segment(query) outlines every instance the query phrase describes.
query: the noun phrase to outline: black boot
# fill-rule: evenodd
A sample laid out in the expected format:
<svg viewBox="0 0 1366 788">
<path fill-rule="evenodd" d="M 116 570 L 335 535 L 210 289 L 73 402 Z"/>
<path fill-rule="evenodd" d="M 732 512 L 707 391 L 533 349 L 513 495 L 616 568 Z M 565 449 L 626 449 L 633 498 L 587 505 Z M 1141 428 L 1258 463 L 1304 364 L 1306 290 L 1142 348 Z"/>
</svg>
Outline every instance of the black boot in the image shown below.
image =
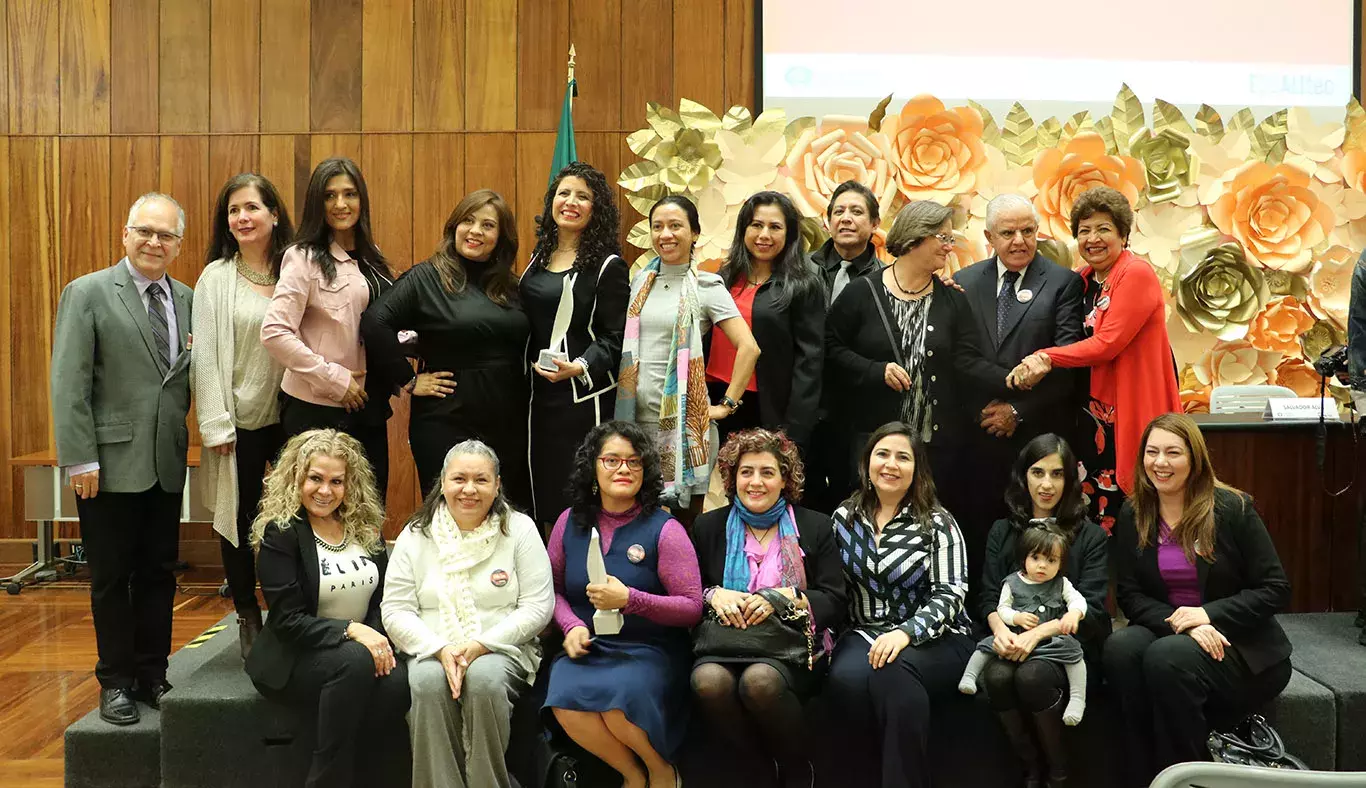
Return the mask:
<svg viewBox="0 0 1366 788">
<path fill-rule="evenodd" d="M 1035 731 L 1048 768 L 1047 788 L 1066 788 L 1068 781 L 1067 754 L 1064 737 L 1065 727 L 1062 718 L 1063 707 L 1069 696 L 1062 693 L 1053 706 L 1033 714 Z"/>
<path fill-rule="evenodd" d="M 262 630 L 262 617 L 261 612 L 258 608 L 245 613 L 238 612 L 239 632 L 239 642 L 241 658 L 245 661 L 249 654 L 257 634 Z"/>
<path fill-rule="evenodd" d="M 1023 788 L 1042 788 L 1043 782 L 1042 769 L 1032 735 L 1022 712 L 1018 708 L 1005 711 L 998 711 L 997 715 L 1014 751 L 1022 762 L 1024 769 Z"/>
</svg>

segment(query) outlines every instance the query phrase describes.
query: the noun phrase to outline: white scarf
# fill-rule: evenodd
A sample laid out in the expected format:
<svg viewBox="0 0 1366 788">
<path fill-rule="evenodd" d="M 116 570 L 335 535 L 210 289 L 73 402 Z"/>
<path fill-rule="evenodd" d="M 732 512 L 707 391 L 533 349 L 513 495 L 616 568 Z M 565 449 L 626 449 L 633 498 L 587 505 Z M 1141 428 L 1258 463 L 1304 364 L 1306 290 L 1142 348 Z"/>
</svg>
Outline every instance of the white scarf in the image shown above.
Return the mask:
<svg viewBox="0 0 1366 788">
<path fill-rule="evenodd" d="M 442 634 L 451 644 L 461 644 L 477 637 L 482 631 L 479 612 L 475 604 L 468 570 L 486 560 L 492 555 L 501 534 L 502 517 L 491 514 L 474 530 L 466 532 L 461 531 L 443 500 L 436 510 L 430 527 L 446 582 L 445 593 L 439 595 L 439 608 Z"/>
</svg>

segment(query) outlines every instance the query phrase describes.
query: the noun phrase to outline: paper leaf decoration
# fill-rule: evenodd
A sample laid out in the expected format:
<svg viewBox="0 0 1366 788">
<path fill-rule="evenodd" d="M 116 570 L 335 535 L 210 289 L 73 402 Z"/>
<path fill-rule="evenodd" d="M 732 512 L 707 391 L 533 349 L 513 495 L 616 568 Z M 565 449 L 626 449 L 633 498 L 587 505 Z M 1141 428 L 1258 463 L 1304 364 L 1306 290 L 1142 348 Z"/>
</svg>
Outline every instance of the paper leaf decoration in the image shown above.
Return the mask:
<svg viewBox="0 0 1366 788">
<path fill-rule="evenodd" d="M 985 143 L 993 146 L 998 145 L 1001 137 L 1001 131 L 989 110 L 978 102 L 969 100 L 968 105 L 977 111 L 982 118 L 983 126 L 982 138 Z"/>
<path fill-rule="evenodd" d="M 1252 130 L 1253 154 L 1273 165 L 1280 164 L 1285 157 L 1287 148 L 1286 141 L 1288 126 L 1288 111 L 1283 109 L 1269 116 Z"/>
<path fill-rule="evenodd" d="M 1194 131 L 1179 108 L 1161 99 L 1155 99 L 1153 113 L 1154 120 L 1153 131 L 1158 134 L 1169 128 L 1188 135 L 1193 134 Z"/>
<path fill-rule="evenodd" d="M 888 106 L 893 96 L 890 94 L 880 101 L 870 114 L 868 118 L 868 126 L 871 131 L 875 132 L 880 130 L 886 115 Z"/>
<path fill-rule="evenodd" d="M 723 117 L 721 123 L 722 129 L 729 131 L 742 132 L 750 127 L 753 122 L 752 113 L 748 108 L 738 105 L 730 108 Z"/>
<path fill-rule="evenodd" d="M 1229 121 L 1227 125 L 1227 131 L 1250 131 L 1255 127 L 1256 123 L 1255 117 L 1249 108 L 1243 108 L 1236 113 Z"/>
<path fill-rule="evenodd" d="M 1031 163 L 1038 149 L 1037 131 L 1033 121 L 1026 109 L 1018 101 L 1012 107 L 1008 114 L 1002 131 L 1001 148 L 1008 162 L 1017 166 L 1024 166 Z"/>
<path fill-rule="evenodd" d="M 1082 130 L 1094 130 L 1094 123 L 1089 112 L 1084 110 L 1073 115 L 1064 126 L 1060 138 L 1060 142 L 1065 145 Z"/>
<path fill-rule="evenodd" d="M 1343 145 L 1344 151 L 1359 150 L 1366 148 L 1366 111 L 1354 96 L 1348 103 L 1345 117 L 1346 135 Z"/>
<path fill-rule="evenodd" d="M 1223 121 L 1219 113 L 1213 107 L 1203 103 L 1197 112 L 1195 119 L 1196 130 L 1203 136 L 1216 143 L 1221 141 L 1225 132 Z"/>
<path fill-rule="evenodd" d="M 683 98 L 680 102 L 680 114 L 685 125 L 690 129 L 695 129 L 704 133 L 713 133 L 722 128 L 722 121 L 709 109 L 703 105 L 691 99 Z"/>
<path fill-rule="evenodd" d="M 1063 137 L 1063 127 L 1056 117 L 1050 117 L 1037 126 L 1037 143 L 1039 148 L 1046 149 L 1057 147 Z"/>
<path fill-rule="evenodd" d="M 1112 117 L 1108 116 L 1104 116 L 1096 120 L 1094 131 L 1099 134 L 1106 144 L 1107 152 L 1110 155 L 1119 155 L 1118 148 L 1114 133 Z"/>
<path fill-rule="evenodd" d="M 1115 100 L 1111 116 L 1115 140 L 1118 145 L 1120 154 L 1128 154 L 1128 139 L 1145 124 L 1145 115 L 1142 103 L 1127 84 L 1123 84 Z"/>
</svg>

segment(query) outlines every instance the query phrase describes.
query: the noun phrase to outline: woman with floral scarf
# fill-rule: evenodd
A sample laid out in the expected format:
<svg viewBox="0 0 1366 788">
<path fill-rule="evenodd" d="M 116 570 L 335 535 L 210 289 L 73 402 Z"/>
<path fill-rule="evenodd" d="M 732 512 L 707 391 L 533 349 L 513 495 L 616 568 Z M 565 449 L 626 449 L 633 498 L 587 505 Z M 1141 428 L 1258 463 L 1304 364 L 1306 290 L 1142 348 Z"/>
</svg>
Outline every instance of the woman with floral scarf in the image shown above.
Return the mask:
<svg viewBox="0 0 1366 788">
<path fill-rule="evenodd" d="M 511 782 L 504 762 L 514 702 L 533 682 L 541 657 L 537 636 L 552 617 L 554 598 L 550 563 L 534 521 L 510 507 L 503 495 L 497 455 L 484 443 L 470 439 L 453 446 L 446 455 L 439 481 L 397 540 L 390 562 L 381 609 L 385 626 L 397 648 L 408 657 L 412 701 L 410 717 L 414 788 L 507 787 Z"/>
<path fill-rule="evenodd" d="M 759 355 L 759 347 L 719 275 L 694 269 L 690 261 L 701 227 L 696 205 L 681 195 L 669 195 L 656 202 L 649 213 L 651 240 L 657 255 L 632 280 L 621 358 L 615 419 L 637 423 L 657 437 L 666 489 L 661 500 L 686 525 L 697 515 L 708 484 L 718 442 L 713 422 L 729 417 L 739 408 Z M 715 324 L 735 348 L 735 360 L 731 380 L 720 403 L 710 403 L 706 385 L 703 337 Z"/>
</svg>

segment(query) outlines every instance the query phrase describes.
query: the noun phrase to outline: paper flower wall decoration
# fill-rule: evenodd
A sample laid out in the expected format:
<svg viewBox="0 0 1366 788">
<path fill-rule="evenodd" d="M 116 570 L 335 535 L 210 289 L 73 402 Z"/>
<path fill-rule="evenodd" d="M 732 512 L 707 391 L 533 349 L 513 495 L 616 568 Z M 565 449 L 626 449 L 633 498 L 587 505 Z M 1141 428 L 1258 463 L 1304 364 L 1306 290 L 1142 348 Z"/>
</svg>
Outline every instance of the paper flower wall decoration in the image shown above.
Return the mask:
<svg viewBox="0 0 1366 788">
<path fill-rule="evenodd" d="M 1102 137 L 1097 132 L 1081 132 L 1060 149 L 1049 149 L 1039 156 L 1033 167 L 1033 181 L 1038 190 L 1033 202 L 1040 219 L 1041 230 L 1054 238 L 1071 238 L 1070 215 L 1074 201 L 1085 191 L 1096 186 L 1109 186 L 1118 190 L 1126 196 L 1132 205 L 1136 205 L 1145 184 L 1145 173 L 1141 163 L 1131 157 L 1110 155 Z"/>
<path fill-rule="evenodd" d="M 1309 187 L 1309 175 L 1291 165 L 1284 164 L 1273 167 L 1263 162 L 1251 162 L 1240 169 L 1215 202 L 1209 206 L 1210 218 L 1220 231 L 1235 238 L 1242 244 L 1249 259 L 1264 267 L 1298 273 L 1306 272 L 1312 261 L 1313 248 L 1326 240 L 1335 223 L 1333 212 Z"/>
<path fill-rule="evenodd" d="M 1217 235 L 1210 239 L 1208 233 L 1196 233 L 1198 237 L 1183 245 L 1181 266 L 1173 283 L 1174 306 L 1189 330 L 1209 333 L 1224 341 L 1241 339 L 1247 334 L 1249 323 L 1260 312 L 1268 294 L 1262 274 L 1248 263 L 1239 244 L 1232 242 L 1217 243 Z"/>
</svg>

